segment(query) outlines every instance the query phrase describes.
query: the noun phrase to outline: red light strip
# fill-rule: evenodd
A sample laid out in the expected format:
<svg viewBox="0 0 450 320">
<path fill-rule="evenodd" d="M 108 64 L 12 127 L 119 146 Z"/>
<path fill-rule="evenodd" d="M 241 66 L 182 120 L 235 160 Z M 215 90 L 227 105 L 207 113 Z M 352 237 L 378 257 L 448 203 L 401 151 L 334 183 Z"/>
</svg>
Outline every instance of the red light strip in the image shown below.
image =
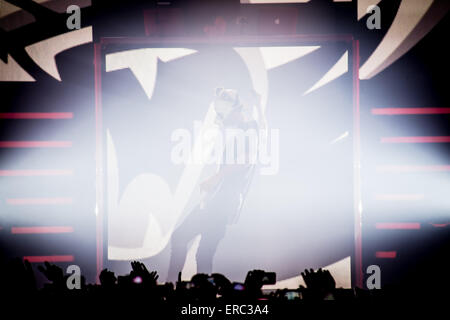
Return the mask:
<svg viewBox="0 0 450 320">
<path fill-rule="evenodd" d="M 353 143 L 353 161 L 357 164 L 353 169 L 354 176 L 353 180 L 354 184 L 354 208 L 355 256 L 355 282 L 356 286 L 363 287 L 363 281 L 364 277 L 363 273 L 362 252 L 362 236 L 361 231 L 362 227 L 362 214 L 360 210 L 361 192 L 361 173 L 359 164 L 361 159 L 360 144 L 361 146 L 360 113 L 360 84 L 359 79 L 360 57 L 360 47 L 359 40 L 353 40 L 352 46 L 353 62 L 352 60 L 353 94 L 353 125 L 355 136 Z"/>
<path fill-rule="evenodd" d="M 70 141 L 0 141 L 0 148 L 61 148 L 72 147 L 72 142 Z"/>
<path fill-rule="evenodd" d="M 397 252 L 395 251 L 377 251 L 375 255 L 377 259 L 378 258 L 382 258 L 393 259 L 397 257 Z"/>
<path fill-rule="evenodd" d="M 53 255 L 49 256 L 24 256 L 23 259 L 28 261 L 32 263 L 42 263 L 46 261 L 51 262 L 69 262 L 74 261 L 74 256 L 72 255 Z"/>
<path fill-rule="evenodd" d="M 28 112 L 25 112 L 21 113 L 0 113 L 0 119 L 72 119 L 73 117 L 73 113 L 71 112 L 42 112 L 36 113 Z"/>
<path fill-rule="evenodd" d="M 59 233 L 71 233 L 74 231 L 73 227 L 57 226 L 48 226 L 46 227 L 12 227 L 11 229 L 11 233 L 14 234 L 40 234 Z"/>
<path fill-rule="evenodd" d="M 372 108 L 371 113 L 375 115 L 407 115 L 428 114 L 449 114 L 450 112 L 450 108 Z"/>
<path fill-rule="evenodd" d="M 417 165 L 386 165 L 382 166 L 377 166 L 376 169 L 379 172 L 437 172 L 450 171 L 450 165 L 425 165 L 421 166 Z"/>
<path fill-rule="evenodd" d="M 419 223 L 376 223 L 376 229 L 410 229 L 408 230 L 415 229 L 419 229 L 421 228 L 421 224 Z"/>
<path fill-rule="evenodd" d="M 10 199 L 6 199 L 6 203 L 9 205 L 61 205 L 72 204 L 72 198 L 8 198 Z"/>
<path fill-rule="evenodd" d="M 408 136 L 406 137 L 382 137 L 381 139 L 381 143 L 446 143 L 450 142 L 450 136 Z"/>
<path fill-rule="evenodd" d="M 95 99 L 95 112 L 96 134 L 96 154 L 95 159 L 97 172 L 103 172 L 103 150 L 102 107 L 101 83 L 102 63 L 102 45 L 99 43 L 94 43 L 94 77 Z M 97 274 L 96 278 L 99 279 L 99 276 L 103 267 L 103 220 L 103 190 L 102 175 L 97 173 L 96 178 L 96 199 L 97 203 L 96 212 L 96 268 Z"/>
<path fill-rule="evenodd" d="M 0 176 L 66 176 L 73 175 L 73 170 L 46 169 L 42 170 L 38 169 L 32 169 L 30 170 L 26 169 L 24 170 L 0 170 Z"/>
<path fill-rule="evenodd" d="M 448 226 L 449 224 L 450 226 L 450 223 L 429 223 L 434 227 L 439 228 L 443 228 Z"/>
</svg>

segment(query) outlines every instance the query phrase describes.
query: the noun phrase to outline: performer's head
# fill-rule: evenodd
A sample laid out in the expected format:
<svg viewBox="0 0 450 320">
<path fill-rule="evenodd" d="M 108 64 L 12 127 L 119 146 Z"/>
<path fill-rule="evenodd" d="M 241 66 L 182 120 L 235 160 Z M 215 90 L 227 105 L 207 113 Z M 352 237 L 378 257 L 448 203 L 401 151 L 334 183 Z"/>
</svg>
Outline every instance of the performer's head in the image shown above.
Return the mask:
<svg viewBox="0 0 450 320">
<path fill-rule="evenodd" d="M 215 89 L 215 95 L 213 105 L 216 113 L 217 119 L 220 122 L 224 125 L 231 125 L 242 119 L 241 110 L 242 112 L 242 106 L 240 102 L 239 96 L 236 90 L 230 89 L 225 89 L 220 87 Z"/>
</svg>

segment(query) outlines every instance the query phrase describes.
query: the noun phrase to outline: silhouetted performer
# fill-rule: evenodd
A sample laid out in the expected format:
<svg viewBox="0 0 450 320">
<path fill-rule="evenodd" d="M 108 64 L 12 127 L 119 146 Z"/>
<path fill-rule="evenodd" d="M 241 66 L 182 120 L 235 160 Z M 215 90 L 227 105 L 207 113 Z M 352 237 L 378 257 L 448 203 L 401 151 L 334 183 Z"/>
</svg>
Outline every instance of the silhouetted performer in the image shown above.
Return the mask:
<svg viewBox="0 0 450 320">
<path fill-rule="evenodd" d="M 200 234 L 201 237 L 196 257 L 197 267 L 197 273 L 211 274 L 213 258 L 219 243 L 225 235 L 227 225 L 237 222 L 241 209 L 255 169 L 255 161 L 250 161 L 251 153 L 255 156 L 258 148 L 258 126 L 256 121 L 244 111 L 244 108 L 239 99 L 238 93 L 234 90 L 217 88 L 214 102 L 214 109 L 216 113 L 216 119 L 223 131 L 224 142 L 226 141 L 227 129 L 238 129 L 242 132 L 253 132 L 256 139 L 256 148 L 250 148 L 251 142 L 245 138 L 245 159 L 244 163 L 238 159 L 242 154 L 238 155 L 239 150 L 238 143 L 224 143 L 223 161 L 220 165 L 217 173 L 200 184 L 200 188 L 205 194 L 204 201 L 193 209 L 182 223 L 174 232 L 171 239 L 171 256 L 168 277 L 169 281 L 173 281 L 182 269 L 186 260 L 188 242 Z M 227 163 L 227 155 L 231 146 L 235 148 Z M 229 163 L 231 158 L 235 160 Z"/>
</svg>

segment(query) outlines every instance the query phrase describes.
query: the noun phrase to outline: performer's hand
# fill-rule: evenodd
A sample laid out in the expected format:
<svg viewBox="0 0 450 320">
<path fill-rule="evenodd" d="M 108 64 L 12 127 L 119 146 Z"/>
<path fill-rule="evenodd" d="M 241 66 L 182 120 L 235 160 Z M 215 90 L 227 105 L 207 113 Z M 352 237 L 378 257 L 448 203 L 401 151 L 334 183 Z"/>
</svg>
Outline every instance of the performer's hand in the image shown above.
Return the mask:
<svg viewBox="0 0 450 320">
<path fill-rule="evenodd" d="M 254 90 L 251 90 L 252 100 L 253 98 L 253 103 L 256 105 L 260 105 L 261 103 L 262 97 L 261 99 L 261 94 L 260 94 Z"/>
<path fill-rule="evenodd" d="M 216 175 L 205 180 L 201 183 L 200 184 L 200 191 L 207 192 L 211 191 L 217 185 L 218 181 L 218 176 Z"/>
<path fill-rule="evenodd" d="M 258 123 L 260 127 L 261 130 L 266 131 L 267 131 L 268 126 L 266 117 L 264 112 L 262 109 L 262 95 L 257 92 L 254 90 L 251 91 L 253 102 L 253 104 L 257 107 L 259 119 L 258 118 Z M 265 132 L 264 136 L 267 136 L 267 133 Z"/>
<path fill-rule="evenodd" d="M 206 192 L 210 190 L 207 189 L 209 189 L 209 185 L 208 180 L 204 180 L 206 181 L 201 182 L 199 186 L 200 187 L 200 191 L 202 192 Z"/>
</svg>

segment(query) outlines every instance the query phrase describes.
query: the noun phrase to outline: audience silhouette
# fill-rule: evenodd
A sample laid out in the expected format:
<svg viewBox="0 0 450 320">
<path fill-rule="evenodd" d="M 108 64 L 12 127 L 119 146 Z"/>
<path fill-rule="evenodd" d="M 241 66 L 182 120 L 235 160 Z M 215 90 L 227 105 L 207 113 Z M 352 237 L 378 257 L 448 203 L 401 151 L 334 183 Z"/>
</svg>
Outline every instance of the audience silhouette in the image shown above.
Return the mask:
<svg viewBox="0 0 450 320">
<path fill-rule="evenodd" d="M 214 273 L 209 275 L 201 273 L 194 275 L 190 281 L 182 281 L 180 271 L 176 283 L 158 283 L 158 275 L 156 271 L 149 271 L 143 263 L 136 261 L 131 261 L 131 270 L 129 274 L 116 276 L 114 272 L 107 269 L 101 271 L 98 284 L 87 284 L 82 276 L 80 290 L 69 289 L 67 282 L 69 275 L 65 275 L 62 268 L 47 261 L 36 268 L 44 275 L 48 282 L 41 288 L 37 288 L 35 276 L 33 269 L 29 261 L 16 258 L 2 266 L 2 280 L 0 286 L 0 291 L 16 293 L 33 292 L 38 294 L 42 292 L 87 294 L 124 295 L 143 295 L 150 298 L 156 302 L 161 301 L 209 303 L 233 301 L 289 301 L 293 300 L 314 301 L 349 299 L 355 299 L 375 296 L 364 291 L 356 291 L 352 289 L 337 289 L 334 278 L 328 270 L 319 269 L 315 272 L 312 268 L 301 273 L 306 285 L 293 289 L 265 290 L 264 286 L 268 272 L 261 270 L 253 270 L 249 271 L 243 283 L 232 282 L 222 274 Z"/>
</svg>

